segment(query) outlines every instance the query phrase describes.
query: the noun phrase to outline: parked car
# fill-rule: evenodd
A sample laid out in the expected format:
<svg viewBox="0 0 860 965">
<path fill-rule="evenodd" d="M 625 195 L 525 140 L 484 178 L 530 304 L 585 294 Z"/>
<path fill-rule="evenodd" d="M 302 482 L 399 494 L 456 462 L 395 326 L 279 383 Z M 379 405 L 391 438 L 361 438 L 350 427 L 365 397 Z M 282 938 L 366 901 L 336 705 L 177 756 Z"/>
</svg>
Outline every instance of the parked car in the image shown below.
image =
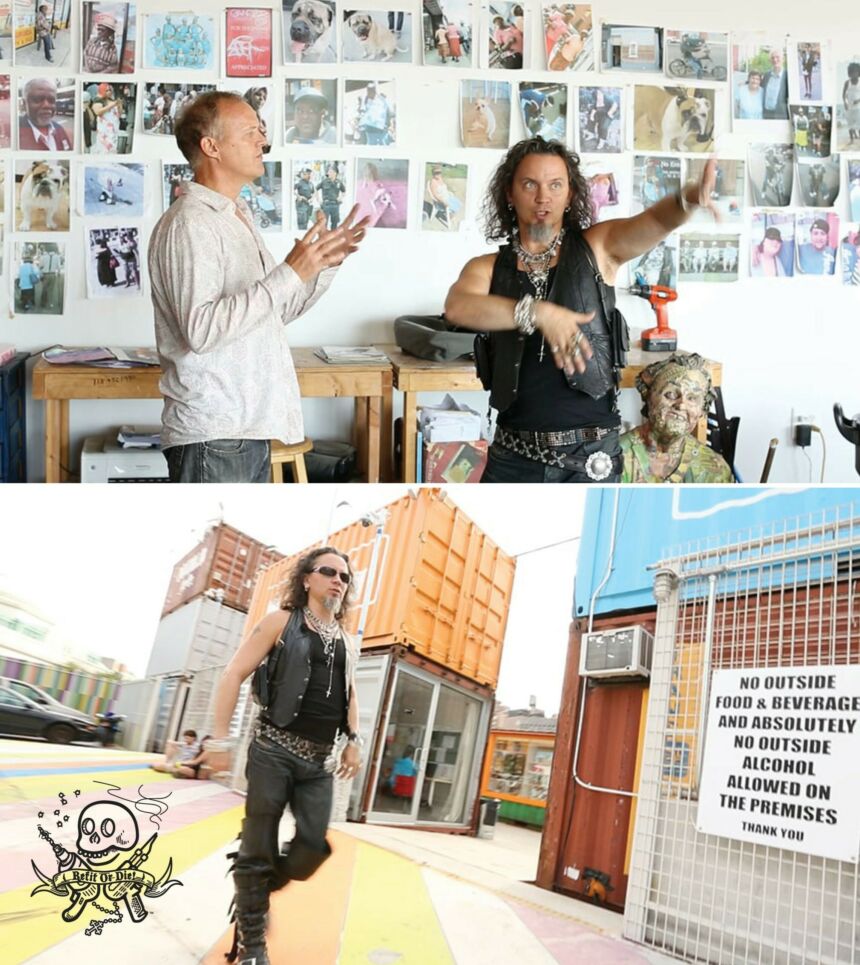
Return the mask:
<svg viewBox="0 0 860 965">
<path fill-rule="evenodd" d="M 6 687 L 26 697 L 30 700 L 47 708 L 63 711 L 70 710 L 66 706 L 43 690 L 35 685 L 16 679 L 0 676 L 0 687 Z"/>
<path fill-rule="evenodd" d="M 74 741 L 97 741 L 99 737 L 97 725 L 79 712 L 62 707 L 58 708 L 41 705 L 4 685 L 0 689 L 0 733 L 20 736 L 41 737 L 52 742 L 65 744 Z"/>
</svg>

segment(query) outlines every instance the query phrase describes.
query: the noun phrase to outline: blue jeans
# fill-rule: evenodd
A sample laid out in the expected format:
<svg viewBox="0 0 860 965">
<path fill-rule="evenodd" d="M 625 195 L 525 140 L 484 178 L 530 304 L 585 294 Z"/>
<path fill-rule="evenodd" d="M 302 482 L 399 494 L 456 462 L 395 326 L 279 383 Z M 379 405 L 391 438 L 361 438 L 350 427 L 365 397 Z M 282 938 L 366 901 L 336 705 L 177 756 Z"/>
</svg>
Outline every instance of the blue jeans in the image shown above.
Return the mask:
<svg viewBox="0 0 860 965">
<path fill-rule="evenodd" d="M 270 481 L 270 444 L 268 440 L 230 439 L 218 439 L 199 443 L 168 447 L 163 451 L 168 464 L 169 482 L 194 483 L 265 483 Z"/>
<path fill-rule="evenodd" d="M 498 445 L 494 444 L 489 448 L 487 465 L 480 481 L 484 483 L 595 483 L 585 472 L 550 466 L 528 458 Z M 619 472 L 600 481 L 604 483 L 619 483 L 620 477 L 621 452 L 617 432 L 612 432 L 601 440 L 556 447 L 555 451 L 584 458 L 595 452 L 602 451 L 617 459 Z"/>
<path fill-rule="evenodd" d="M 52 62 L 51 52 L 54 46 L 52 35 L 49 33 L 42 38 L 44 47 L 45 57 L 48 62 Z"/>
</svg>

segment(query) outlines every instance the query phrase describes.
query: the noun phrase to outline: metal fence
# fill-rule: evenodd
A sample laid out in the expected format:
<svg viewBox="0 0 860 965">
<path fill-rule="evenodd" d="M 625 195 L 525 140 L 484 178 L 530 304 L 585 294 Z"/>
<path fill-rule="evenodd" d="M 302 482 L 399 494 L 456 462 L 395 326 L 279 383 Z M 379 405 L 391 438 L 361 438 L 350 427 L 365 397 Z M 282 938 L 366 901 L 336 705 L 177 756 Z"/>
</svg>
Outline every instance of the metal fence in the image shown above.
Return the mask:
<svg viewBox="0 0 860 965">
<path fill-rule="evenodd" d="M 857 864 L 698 831 L 696 822 L 709 693 L 714 670 L 732 668 L 779 668 L 860 664 L 860 521 L 847 510 L 830 510 L 814 518 L 784 520 L 783 524 L 718 547 L 698 545 L 656 566 L 657 626 L 624 928 L 626 937 L 685 959 L 723 965 L 819 965 L 860 963 L 860 905 Z"/>
</svg>

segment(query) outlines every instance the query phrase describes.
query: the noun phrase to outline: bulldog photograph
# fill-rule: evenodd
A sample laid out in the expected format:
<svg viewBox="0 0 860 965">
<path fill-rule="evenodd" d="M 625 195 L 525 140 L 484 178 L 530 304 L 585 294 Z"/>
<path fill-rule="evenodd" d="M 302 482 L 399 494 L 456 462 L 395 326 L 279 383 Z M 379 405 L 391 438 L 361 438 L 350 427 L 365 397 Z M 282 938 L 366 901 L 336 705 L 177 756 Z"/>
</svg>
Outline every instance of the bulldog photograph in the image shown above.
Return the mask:
<svg viewBox="0 0 860 965">
<path fill-rule="evenodd" d="M 373 11 L 344 10 L 343 36 L 342 49 L 344 62 L 387 61 L 399 63 L 412 63 L 412 14 L 403 10 Z"/>
<path fill-rule="evenodd" d="M 84 0 L 81 7 L 81 72 L 89 74 L 131 74 L 135 71 L 137 5 L 133 3 Z"/>
<path fill-rule="evenodd" d="M 680 243 L 679 282 L 712 283 L 736 282 L 738 277 L 740 235 L 709 232 L 696 232 L 682 235 Z"/>
<path fill-rule="evenodd" d="M 142 163 L 85 163 L 83 167 L 83 179 L 82 204 L 76 205 L 83 216 L 116 217 L 132 218 L 144 216 L 144 204 L 146 168 Z"/>
<path fill-rule="evenodd" d="M 260 82 L 251 86 L 247 83 L 240 83 L 234 80 L 219 83 L 219 89 L 240 94 L 248 105 L 256 112 L 262 131 L 266 135 L 267 143 L 263 149 L 263 153 L 270 153 L 272 146 L 275 127 L 275 89 L 272 83 Z"/>
<path fill-rule="evenodd" d="M 451 68 L 467 68 L 473 66 L 472 39 L 472 26 L 475 15 L 475 4 L 469 0 L 423 0 L 423 63 L 427 66 L 443 66 Z"/>
<path fill-rule="evenodd" d="M 69 175 L 69 161 L 51 158 L 34 160 L 15 160 L 15 228 L 19 231 L 68 231 L 70 208 Z"/>
<path fill-rule="evenodd" d="M 65 244 L 54 242 L 19 242 L 14 244 L 14 261 L 12 273 L 14 294 L 13 303 L 15 312 L 43 315 L 62 315 L 64 310 L 65 268 Z"/>
<path fill-rule="evenodd" d="M 143 67 L 153 69 L 167 68 L 172 69 L 214 71 L 216 67 L 215 55 L 216 47 L 215 21 L 213 17 L 203 16 L 187 11 L 151 14 L 145 15 L 145 26 Z"/>
<path fill-rule="evenodd" d="M 805 157 L 796 159 L 796 178 L 800 203 L 810 207 L 829 208 L 834 205 L 840 190 L 840 154 L 834 154 L 825 158 L 813 158 Z"/>
<path fill-rule="evenodd" d="M 728 223 L 740 221 L 745 204 L 746 188 L 746 163 L 742 160 L 718 158 L 717 163 L 716 178 L 711 198 L 722 220 Z M 687 158 L 685 181 L 693 180 L 701 181 L 708 160 L 704 158 Z M 713 218 L 708 210 L 694 211 L 687 225 L 712 224 Z"/>
<path fill-rule="evenodd" d="M 595 61 L 592 4 L 552 3 L 542 6 L 542 20 L 547 69 L 552 71 L 573 70 L 595 70 Z"/>
<path fill-rule="evenodd" d="M 23 150 L 62 152 L 74 152 L 75 118 L 75 83 L 73 78 L 41 77 L 18 77 L 18 149 Z"/>
<path fill-rule="evenodd" d="M 793 188 L 794 154 L 793 144 L 753 143 L 748 148 L 748 175 L 752 191 L 753 203 L 759 206 L 784 207 L 789 205 Z"/>
<path fill-rule="evenodd" d="M 460 121 L 461 143 L 463 147 L 486 148 L 508 148 L 510 134 L 511 96 L 511 86 L 509 82 L 500 81 L 462 80 L 460 84 Z"/>
<path fill-rule="evenodd" d="M 646 85 L 636 85 L 634 89 L 634 146 L 636 150 L 686 153 L 693 152 L 710 152 L 714 147 L 715 90 L 705 88 L 661 87 Z"/>
<path fill-rule="evenodd" d="M 284 63 L 288 65 L 302 63 L 335 63 L 337 59 L 336 30 L 336 8 L 333 0 L 282 0 L 282 10 Z"/>
</svg>

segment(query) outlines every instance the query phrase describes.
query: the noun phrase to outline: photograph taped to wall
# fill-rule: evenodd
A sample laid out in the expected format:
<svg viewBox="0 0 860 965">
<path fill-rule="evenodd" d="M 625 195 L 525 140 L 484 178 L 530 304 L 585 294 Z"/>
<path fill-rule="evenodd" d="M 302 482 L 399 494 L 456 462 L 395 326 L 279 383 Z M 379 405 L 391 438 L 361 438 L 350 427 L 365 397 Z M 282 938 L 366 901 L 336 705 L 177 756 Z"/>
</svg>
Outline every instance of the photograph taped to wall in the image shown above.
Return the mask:
<svg viewBox="0 0 860 965">
<path fill-rule="evenodd" d="M 13 0 L 15 45 L 14 62 L 17 67 L 45 67 L 49 64 L 56 68 L 62 67 L 74 71 L 71 47 L 71 21 L 73 16 L 71 0 Z"/>
<path fill-rule="evenodd" d="M 828 41 L 789 38 L 787 45 L 787 53 L 789 61 L 789 95 L 791 103 L 822 103 L 825 98 L 825 87 L 830 88 L 829 83 L 825 85 L 825 79 L 833 69 Z"/>
<path fill-rule="evenodd" d="M 840 155 L 834 154 L 825 158 L 798 158 L 796 162 L 796 176 L 800 203 L 806 206 L 826 208 L 832 207 L 839 193 L 840 187 Z"/>
<path fill-rule="evenodd" d="M 629 205 L 629 176 L 627 172 L 627 165 L 622 158 L 609 156 L 582 161 L 581 170 L 589 185 L 592 218 L 595 223 L 625 216 Z"/>
<path fill-rule="evenodd" d="M 578 103 L 578 134 L 579 138 L 578 151 L 586 153 L 621 153 L 624 149 L 623 87 L 580 87 Z"/>
<path fill-rule="evenodd" d="M 69 152 L 74 151 L 75 123 L 75 83 L 73 78 L 45 76 L 25 78 L 18 76 L 18 150 Z"/>
<path fill-rule="evenodd" d="M 263 149 L 263 153 L 269 153 L 272 147 L 275 130 L 275 86 L 272 82 L 249 85 L 234 79 L 218 83 L 219 89 L 238 93 L 249 106 L 255 111 L 261 128 L 266 137 L 267 142 Z"/>
<path fill-rule="evenodd" d="M 137 6 L 132 3 L 85 0 L 81 8 L 82 28 L 81 72 L 91 74 L 133 74 L 135 69 Z"/>
<path fill-rule="evenodd" d="M 630 283 L 636 285 L 656 285 L 675 289 L 678 281 L 678 263 L 679 239 L 677 235 L 671 234 L 651 249 L 628 263 Z"/>
<path fill-rule="evenodd" d="M 225 10 L 225 75 L 230 78 L 263 78 L 272 76 L 272 10 L 267 8 L 255 8 L 236 7 Z"/>
<path fill-rule="evenodd" d="M 620 25 L 603 22 L 601 26 L 601 50 L 600 54 L 601 70 L 639 73 L 646 72 L 662 72 L 663 29 L 659 27 Z"/>
<path fill-rule="evenodd" d="M 750 276 L 754 278 L 766 278 L 791 277 L 794 273 L 794 246 L 795 217 L 793 213 L 777 211 L 756 211 L 752 213 L 750 236 Z"/>
<path fill-rule="evenodd" d="M 0 159 L 0 216 L 5 212 L 6 178 L 6 164 L 5 159 Z"/>
<path fill-rule="evenodd" d="M 459 231 L 465 215 L 468 177 L 468 164 L 451 164 L 443 162 L 429 162 L 425 164 L 423 183 L 421 228 L 427 231 Z"/>
<path fill-rule="evenodd" d="M 794 159 L 793 144 L 754 143 L 749 145 L 747 170 L 752 192 L 753 203 L 758 206 L 783 207 L 790 203 L 793 183 Z"/>
<path fill-rule="evenodd" d="M 343 128 L 345 145 L 356 145 L 389 146 L 396 143 L 396 89 L 394 80 L 345 80 L 343 99 Z"/>
<path fill-rule="evenodd" d="M 70 208 L 69 161 L 48 157 L 41 159 L 15 159 L 15 228 L 19 231 L 69 231 Z"/>
<path fill-rule="evenodd" d="M 334 145 L 338 143 L 337 81 L 333 79 L 297 79 L 287 78 L 286 83 L 286 95 L 284 112 L 285 134 L 285 144 L 329 144 Z"/>
<path fill-rule="evenodd" d="M 165 210 L 182 195 L 184 185 L 193 179 L 193 171 L 190 164 L 184 163 L 162 163 L 162 179 L 163 209 Z"/>
<path fill-rule="evenodd" d="M 3 0 L 0 3 L 0 63 L 7 64 L 12 64 L 14 47 L 12 36 L 13 27 L 12 0 Z"/>
<path fill-rule="evenodd" d="M 706 88 L 661 87 L 648 85 L 634 85 L 634 148 L 644 151 L 681 152 L 708 152 L 712 150 L 714 141 L 715 109 L 715 90 Z"/>
<path fill-rule="evenodd" d="M 343 160 L 317 159 L 311 160 L 296 160 L 292 162 L 291 192 L 294 230 L 306 232 L 321 211 L 325 216 L 327 226 L 337 226 L 342 216 L 347 213 L 350 194 L 347 162 Z"/>
<path fill-rule="evenodd" d="M 214 71 L 216 67 L 216 39 L 214 18 L 196 14 L 191 10 L 165 13 L 150 13 L 145 16 L 143 67 L 149 69 L 173 69 Z"/>
<path fill-rule="evenodd" d="M 521 69 L 523 65 L 524 35 L 524 9 L 520 3 L 507 0 L 493 0 L 489 3 L 488 32 L 488 68 L 493 69 Z"/>
<path fill-rule="evenodd" d="M 62 315 L 64 310 L 65 272 L 65 244 L 56 242 L 16 242 L 14 246 L 13 285 L 13 302 L 15 311 L 37 315 Z"/>
<path fill-rule="evenodd" d="M 441 65 L 460 68 L 473 66 L 472 37 L 474 14 L 473 4 L 467 0 L 423 0 L 423 61 L 425 65 Z"/>
<path fill-rule="evenodd" d="M 87 298 L 115 298 L 141 295 L 140 259 L 138 229 L 134 227 L 102 227 L 87 230 L 88 250 L 87 276 Z"/>
<path fill-rule="evenodd" d="M 511 84 L 505 81 L 462 80 L 460 84 L 460 110 L 461 144 L 466 147 L 493 148 L 507 148 L 510 136 Z"/>
<path fill-rule="evenodd" d="M 720 82 L 727 80 L 729 49 L 727 33 L 697 30 L 665 30 L 664 62 L 666 75 L 672 78 L 715 81 Z"/>
<path fill-rule="evenodd" d="M 336 6 L 334 0 L 282 0 L 283 56 L 285 65 L 304 63 L 335 63 L 337 59 L 336 32 Z"/>
<path fill-rule="evenodd" d="M 0 150 L 10 148 L 12 140 L 11 135 L 12 130 L 11 111 L 11 76 L 8 74 L 0 74 Z"/>
<path fill-rule="evenodd" d="M 356 175 L 355 202 L 358 206 L 356 221 L 368 216 L 370 227 L 387 228 L 405 228 L 407 224 L 408 190 L 408 160 L 379 158 L 357 158 L 355 164 Z"/>
<path fill-rule="evenodd" d="M 84 216 L 117 217 L 131 218 L 144 216 L 146 166 L 140 163 L 84 163 L 82 172 L 83 190 L 81 194 L 83 201 L 77 207 Z"/>
<path fill-rule="evenodd" d="M 679 267 L 679 282 L 716 283 L 733 282 L 738 280 L 740 237 L 738 233 L 728 234 L 696 231 L 682 236 L 680 242 Z"/>
<path fill-rule="evenodd" d="M 137 84 L 133 82 L 126 82 L 118 79 L 112 82 L 84 82 L 81 94 L 81 109 L 83 144 L 83 153 L 94 155 L 128 154 L 132 152 L 134 140 Z"/>
<path fill-rule="evenodd" d="M 717 159 L 716 179 L 711 198 L 721 218 L 727 222 L 736 222 L 740 220 L 745 204 L 745 179 L 746 165 L 743 160 Z M 686 180 L 701 183 L 707 159 L 689 157 L 686 161 Z M 713 217 L 710 211 L 695 209 L 685 227 L 706 223 L 713 224 Z"/>
<path fill-rule="evenodd" d="M 573 70 L 595 70 L 594 34 L 592 6 L 588 4 L 569 4 L 552 3 L 542 7 L 542 19 L 547 69 L 552 71 Z"/>
<path fill-rule="evenodd" d="M 849 159 L 847 163 L 849 192 L 849 203 L 850 217 L 852 221 L 860 222 L 860 159 Z"/>
<path fill-rule="evenodd" d="M 813 275 L 832 275 L 835 271 L 838 247 L 840 242 L 840 223 L 838 215 L 833 212 L 801 211 L 795 215 L 795 232 L 797 263 L 797 270 L 800 274 Z"/>
<path fill-rule="evenodd" d="M 266 233 L 280 233 L 283 229 L 283 198 L 282 165 L 281 161 L 264 161 L 264 173 L 251 182 L 244 185 L 240 192 L 249 209 L 254 223 L 259 231 Z"/>
<path fill-rule="evenodd" d="M 198 95 L 216 89 L 214 84 L 177 83 L 151 82 L 144 85 L 142 116 L 144 133 L 155 135 L 173 136 L 175 119 L 181 109 Z"/>
<path fill-rule="evenodd" d="M 398 63 L 412 63 L 412 14 L 403 10 L 357 10 L 345 9 L 343 13 L 343 34 L 342 49 L 344 62 L 380 61 Z"/>
<path fill-rule="evenodd" d="M 681 186 L 681 158 L 671 158 L 648 155 L 634 155 L 633 176 L 633 191 L 631 213 L 637 214 L 663 198 L 678 191 Z"/>
<path fill-rule="evenodd" d="M 566 144 L 567 110 L 568 89 L 566 84 L 546 83 L 520 82 L 518 86 L 519 105 L 525 131 L 527 137 L 540 136 L 547 140 L 556 140 Z"/>
<path fill-rule="evenodd" d="M 795 157 L 825 157 L 831 154 L 832 109 L 827 106 L 815 106 L 790 104 L 789 108 L 794 134 Z"/>
<path fill-rule="evenodd" d="M 842 227 L 845 233 L 840 244 L 841 272 L 843 284 L 854 287 L 860 288 L 860 223 L 855 222 L 846 224 Z"/>
<path fill-rule="evenodd" d="M 856 54 L 849 59 L 839 63 L 837 70 L 837 88 L 836 121 L 837 126 L 836 149 L 851 151 L 860 150 L 860 54 Z"/>
<path fill-rule="evenodd" d="M 788 120 L 788 70 L 786 64 L 786 50 L 784 38 L 759 34 L 734 34 L 733 38 L 732 59 L 733 118 L 737 120 Z"/>
</svg>

